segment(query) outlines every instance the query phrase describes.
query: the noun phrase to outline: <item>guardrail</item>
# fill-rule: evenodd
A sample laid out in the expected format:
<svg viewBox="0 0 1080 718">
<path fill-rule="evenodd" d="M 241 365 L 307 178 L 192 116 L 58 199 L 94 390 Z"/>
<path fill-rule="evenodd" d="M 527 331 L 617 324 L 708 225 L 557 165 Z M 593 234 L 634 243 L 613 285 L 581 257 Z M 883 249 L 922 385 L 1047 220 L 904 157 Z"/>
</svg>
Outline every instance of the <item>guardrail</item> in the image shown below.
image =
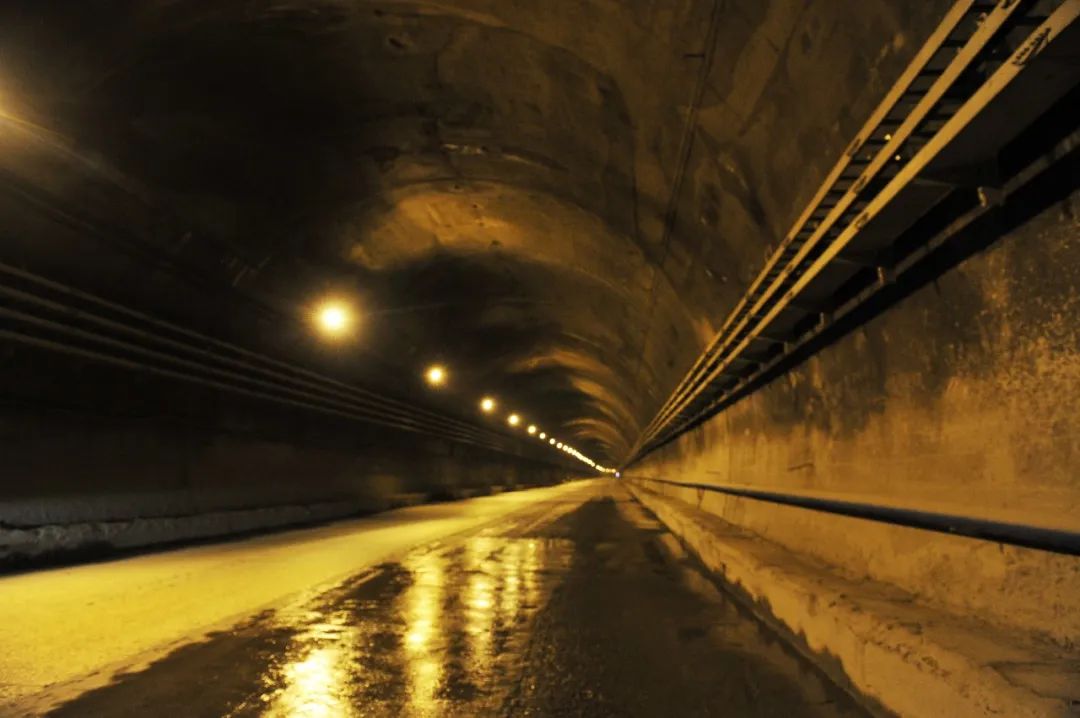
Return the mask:
<svg viewBox="0 0 1080 718">
<path fill-rule="evenodd" d="M 1080 556 L 1080 532 L 1034 526 L 959 515 L 828 498 L 817 497 L 737 486 L 708 484 L 639 476 L 627 476 L 622 480 L 647 482 L 686 488 L 795 507 L 920 529 L 996 542 L 1014 546 L 1076 556 Z"/>
</svg>

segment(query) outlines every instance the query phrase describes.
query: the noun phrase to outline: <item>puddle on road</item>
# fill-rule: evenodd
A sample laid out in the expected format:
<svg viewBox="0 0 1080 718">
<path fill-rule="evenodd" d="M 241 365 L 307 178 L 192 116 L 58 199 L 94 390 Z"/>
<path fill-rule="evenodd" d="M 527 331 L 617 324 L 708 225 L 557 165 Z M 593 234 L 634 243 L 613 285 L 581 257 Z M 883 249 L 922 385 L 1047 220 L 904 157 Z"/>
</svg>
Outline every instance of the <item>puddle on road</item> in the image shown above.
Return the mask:
<svg viewBox="0 0 1080 718">
<path fill-rule="evenodd" d="M 309 716 L 394 715 L 431 716 L 496 714 L 516 678 L 516 659 L 522 652 L 531 620 L 544 604 L 557 577 L 549 568 L 567 564 L 574 548 L 565 541 L 476 537 L 450 549 L 412 554 L 400 563 L 384 566 L 373 580 L 327 594 L 319 608 L 282 612 L 277 621 L 298 629 L 283 654 L 265 674 L 266 690 L 232 709 L 230 715 Z"/>
<path fill-rule="evenodd" d="M 386 564 L 320 594 L 258 616 L 202 642 L 185 646 L 140 672 L 128 674 L 55 710 L 54 716 L 107 716 L 130 715 L 349 717 L 353 716 L 668 715 L 860 715 L 841 695 L 759 625 L 718 594 L 708 601 L 681 583 L 679 567 L 658 547 L 663 528 L 637 505 L 604 497 L 542 522 L 519 521 L 409 553 L 400 562 Z"/>
</svg>

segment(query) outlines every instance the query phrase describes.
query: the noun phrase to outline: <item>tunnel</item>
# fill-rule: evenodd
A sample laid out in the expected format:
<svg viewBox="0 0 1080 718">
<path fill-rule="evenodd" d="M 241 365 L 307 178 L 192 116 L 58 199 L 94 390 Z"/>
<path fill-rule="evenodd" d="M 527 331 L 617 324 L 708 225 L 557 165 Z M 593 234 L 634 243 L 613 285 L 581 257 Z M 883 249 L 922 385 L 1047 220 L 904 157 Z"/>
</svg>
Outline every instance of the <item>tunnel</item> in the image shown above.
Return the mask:
<svg viewBox="0 0 1080 718">
<path fill-rule="evenodd" d="M 0 19 L 0 716 L 1074 716 L 1080 701 L 1080 0 L 4 0 Z"/>
</svg>

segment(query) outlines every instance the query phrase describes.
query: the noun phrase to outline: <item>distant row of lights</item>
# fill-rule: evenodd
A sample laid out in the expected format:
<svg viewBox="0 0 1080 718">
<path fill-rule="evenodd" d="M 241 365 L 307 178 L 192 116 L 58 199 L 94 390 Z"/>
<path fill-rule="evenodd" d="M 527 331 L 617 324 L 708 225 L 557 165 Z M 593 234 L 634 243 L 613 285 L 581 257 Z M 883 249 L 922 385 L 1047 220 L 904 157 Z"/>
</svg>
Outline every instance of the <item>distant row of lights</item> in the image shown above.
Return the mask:
<svg viewBox="0 0 1080 718">
<path fill-rule="evenodd" d="M 562 442 L 553 436 L 549 435 L 534 424 L 529 424 L 524 428 L 527 434 L 547 443 L 555 448 L 560 450 L 596 470 L 605 473 L 618 474 L 615 470 L 602 466 L 567 443 Z M 425 381 L 430 385 L 437 388 L 445 385 L 448 379 L 448 371 L 444 366 L 436 364 L 428 367 L 424 374 Z M 494 414 L 499 405 L 496 399 L 490 396 L 483 396 L 479 402 L 479 408 L 483 414 Z M 506 423 L 513 428 L 517 428 L 523 425 L 523 420 L 520 414 L 512 412 L 506 415 Z"/>
<path fill-rule="evenodd" d="M 327 300 L 316 309 L 314 316 L 315 323 L 323 334 L 332 339 L 339 338 L 348 332 L 355 322 L 352 309 L 348 304 L 337 300 Z M 528 434 L 573 457 L 598 472 L 620 476 L 619 472 L 614 469 L 600 465 L 567 443 L 562 442 L 542 431 L 534 424 L 528 424 L 525 429 Z M 448 371 L 443 365 L 435 364 L 428 367 L 424 373 L 424 380 L 431 387 L 438 388 L 446 385 L 449 377 Z M 479 409 L 485 414 L 493 414 L 498 407 L 497 401 L 492 396 L 483 396 L 479 402 Z M 517 428 L 523 424 L 522 416 L 514 411 L 505 416 L 507 424 L 513 428 Z"/>
</svg>

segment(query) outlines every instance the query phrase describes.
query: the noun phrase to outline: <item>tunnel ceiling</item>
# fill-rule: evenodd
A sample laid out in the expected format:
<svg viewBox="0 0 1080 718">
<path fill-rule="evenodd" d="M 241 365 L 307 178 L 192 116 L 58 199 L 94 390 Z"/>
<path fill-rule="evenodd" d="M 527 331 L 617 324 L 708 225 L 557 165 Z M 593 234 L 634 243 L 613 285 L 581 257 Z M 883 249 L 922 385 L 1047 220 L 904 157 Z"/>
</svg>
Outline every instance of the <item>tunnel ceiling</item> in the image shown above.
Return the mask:
<svg viewBox="0 0 1080 718">
<path fill-rule="evenodd" d="M 469 0 L 413 2 L 227 0 L 49 3 L 25 0 L 0 9 L 0 179 L 34 211 L 12 223 L 4 257 L 178 320 L 443 409 L 489 391 L 598 458 L 621 456 L 712 334 L 857 127 L 943 12 L 945 3 L 667 0 Z M 327 295 L 351 297 L 363 310 L 362 329 L 354 341 L 323 347 L 304 326 L 312 303 Z M 418 385 L 420 367 L 436 359 L 453 368 L 455 392 L 434 396 Z"/>
</svg>

